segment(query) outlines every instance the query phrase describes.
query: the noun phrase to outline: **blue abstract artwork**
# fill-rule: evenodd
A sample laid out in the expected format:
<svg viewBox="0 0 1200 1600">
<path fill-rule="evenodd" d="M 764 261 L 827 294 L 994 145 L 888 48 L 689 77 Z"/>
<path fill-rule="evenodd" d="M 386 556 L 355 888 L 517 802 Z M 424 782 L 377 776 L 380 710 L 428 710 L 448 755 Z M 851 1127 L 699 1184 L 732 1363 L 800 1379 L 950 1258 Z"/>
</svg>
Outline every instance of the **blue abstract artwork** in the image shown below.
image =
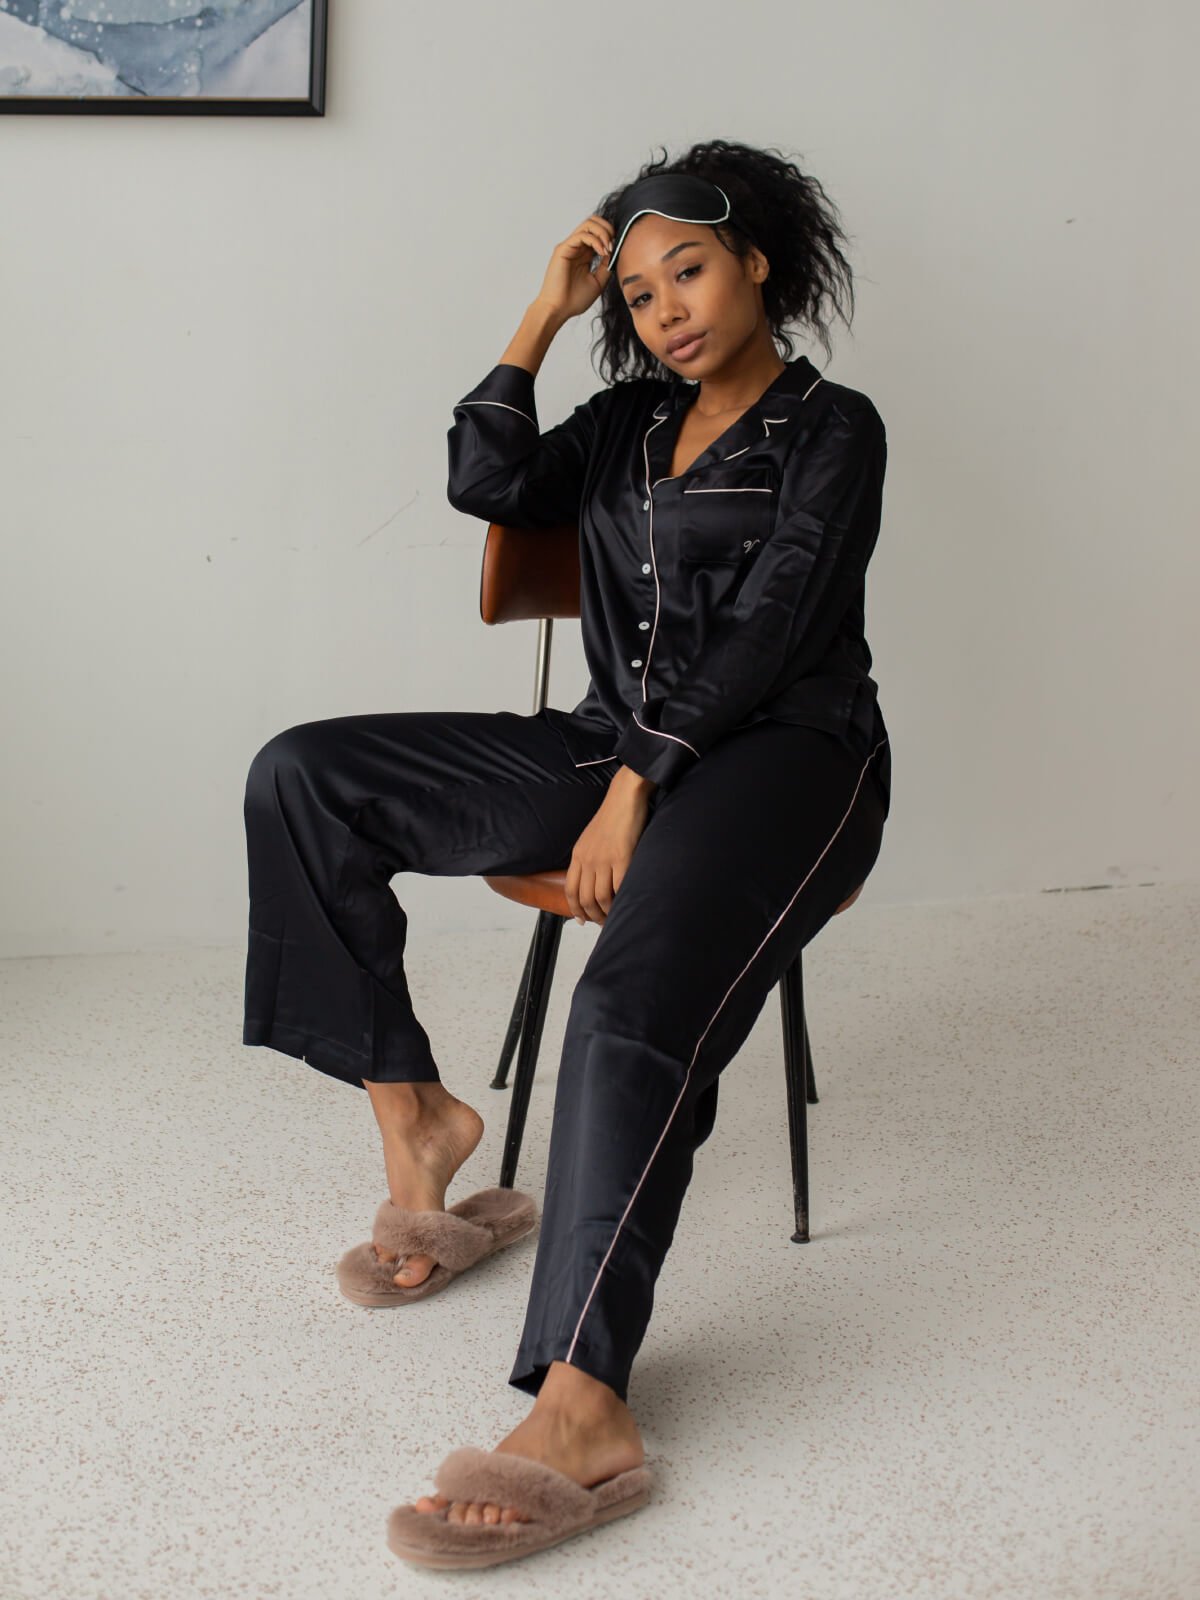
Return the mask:
<svg viewBox="0 0 1200 1600">
<path fill-rule="evenodd" d="M 158 109 L 201 109 L 202 104 L 230 109 L 270 109 L 275 105 L 319 114 L 323 107 L 325 0 L 0 0 L 0 105 L 4 110 L 31 109 L 84 109 L 83 102 L 106 102 L 105 109 Z"/>
</svg>

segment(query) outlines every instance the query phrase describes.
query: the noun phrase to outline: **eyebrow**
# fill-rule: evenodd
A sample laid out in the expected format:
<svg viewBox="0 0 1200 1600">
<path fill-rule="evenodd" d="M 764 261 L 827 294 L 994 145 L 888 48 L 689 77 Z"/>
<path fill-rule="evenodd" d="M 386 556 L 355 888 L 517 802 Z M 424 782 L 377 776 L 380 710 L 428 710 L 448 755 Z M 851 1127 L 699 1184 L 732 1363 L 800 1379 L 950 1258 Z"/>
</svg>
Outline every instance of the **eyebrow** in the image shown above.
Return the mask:
<svg viewBox="0 0 1200 1600">
<path fill-rule="evenodd" d="M 683 241 L 671 248 L 660 258 L 662 262 L 666 262 L 681 251 L 692 246 L 699 246 L 703 242 L 699 240 Z M 640 273 L 633 273 L 621 279 L 621 288 L 642 277 Z"/>
</svg>

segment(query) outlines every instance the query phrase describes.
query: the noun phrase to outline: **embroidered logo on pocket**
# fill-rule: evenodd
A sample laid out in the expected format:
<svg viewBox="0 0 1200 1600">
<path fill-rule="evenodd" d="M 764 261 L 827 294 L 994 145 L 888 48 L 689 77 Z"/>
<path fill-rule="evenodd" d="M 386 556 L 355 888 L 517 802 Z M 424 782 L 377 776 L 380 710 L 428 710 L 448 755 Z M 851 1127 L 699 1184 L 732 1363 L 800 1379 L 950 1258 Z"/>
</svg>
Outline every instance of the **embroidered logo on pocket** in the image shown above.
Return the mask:
<svg viewBox="0 0 1200 1600">
<path fill-rule="evenodd" d="M 690 485 L 683 489 L 680 523 L 680 555 L 682 561 L 707 565 L 717 563 L 737 565 L 756 547 L 767 542 L 774 525 L 777 499 L 768 468 L 741 470 L 737 475 L 740 481 L 730 482 L 731 473 L 725 469 L 723 482 Z"/>
</svg>

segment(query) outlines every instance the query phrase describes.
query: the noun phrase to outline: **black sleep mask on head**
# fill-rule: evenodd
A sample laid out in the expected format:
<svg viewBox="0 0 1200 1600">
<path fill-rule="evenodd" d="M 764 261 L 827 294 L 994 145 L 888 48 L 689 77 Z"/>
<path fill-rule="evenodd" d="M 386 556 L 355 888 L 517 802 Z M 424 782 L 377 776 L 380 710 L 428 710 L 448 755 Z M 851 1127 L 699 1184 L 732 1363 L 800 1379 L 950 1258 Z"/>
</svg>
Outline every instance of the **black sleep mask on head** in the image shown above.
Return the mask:
<svg viewBox="0 0 1200 1600">
<path fill-rule="evenodd" d="M 734 211 L 726 194 L 717 184 L 696 174 L 660 173 L 635 181 L 624 190 L 617 204 L 614 226 L 616 242 L 607 264 L 610 274 L 614 271 L 617 257 L 630 227 L 637 218 L 649 212 L 674 220 L 711 224 L 731 220 L 749 236 L 749 231 Z M 593 273 L 602 258 L 593 257 Z"/>
</svg>

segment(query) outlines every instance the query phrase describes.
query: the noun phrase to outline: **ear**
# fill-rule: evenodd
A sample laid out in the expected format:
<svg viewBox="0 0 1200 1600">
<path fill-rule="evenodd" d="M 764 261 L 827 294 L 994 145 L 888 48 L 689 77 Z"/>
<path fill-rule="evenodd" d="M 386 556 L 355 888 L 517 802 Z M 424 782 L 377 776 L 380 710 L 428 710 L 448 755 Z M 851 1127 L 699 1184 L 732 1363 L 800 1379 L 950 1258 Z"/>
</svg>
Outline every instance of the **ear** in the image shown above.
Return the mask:
<svg viewBox="0 0 1200 1600">
<path fill-rule="evenodd" d="M 752 282 L 761 283 L 767 279 L 770 269 L 768 260 L 761 250 L 756 246 L 752 246 L 746 257 L 750 264 Z"/>
</svg>

